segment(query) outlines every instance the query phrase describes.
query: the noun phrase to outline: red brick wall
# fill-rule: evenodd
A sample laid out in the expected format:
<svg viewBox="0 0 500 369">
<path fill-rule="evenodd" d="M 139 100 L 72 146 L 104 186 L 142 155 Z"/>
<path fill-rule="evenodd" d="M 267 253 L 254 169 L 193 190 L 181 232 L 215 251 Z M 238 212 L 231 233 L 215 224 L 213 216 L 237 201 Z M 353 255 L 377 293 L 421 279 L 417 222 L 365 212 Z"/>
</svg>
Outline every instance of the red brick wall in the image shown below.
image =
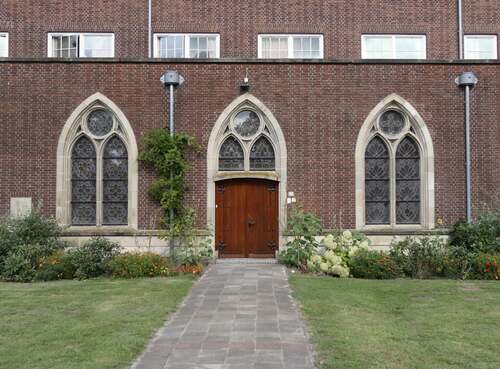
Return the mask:
<svg viewBox="0 0 500 369">
<path fill-rule="evenodd" d="M 257 57 L 257 34 L 262 33 L 320 33 L 324 35 L 325 58 L 361 58 L 361 34 L 366 33 L 414 33 L 427 35 L 428 59 L 452 59 L 458 56 L 457 6 L 455 0 L 311 0 L 307 1 L 289 0 L 218 0 L 210 1 L 188 0 L 153 0 L 153 32 L 217 32 L 221 34 L 221 57 L 252 58 Z M 43 57 L 47 55 L 47 32 L 114 32 L 116 37 L 116 57 L 147 57 L 148 40 L 147 25 L 147 0 L 96 0 L 92 1 L 70 0 L 2 0 L 0 8 L 0 32 L 10 32 L 10 57 Z M 500 30 L 500 7 L 497 0 L 464 0 L 464 28 L 467 33 L 499 34 Z"/>
<path fill-rule="evenodd" d="M 477 209 L 482 202 L 500 201 L 500 131 L 498 120 L 500 113 L 500 102 L 498 98 L 500 70 L 498 65 L 463 66 L 448 64 L 359 64 L 185 63 L 177 64 L 155 63 L 43 63 L 1 62 L 0 67 L 0 126 L 0 213 L 8 210 L 10 197 L 33 197 L 34 201 L 42 201 L 44 209 L 48 214 L 55 214 L 56 154 L 58 137 L 67 118 L 84 99 L 98 91 L 104 94 L 121 108 L 131 123 L 138 140 L 151 128 L 165 126 L 167 116 L 165 95 L 158 80 L 165 69 L 174 68 L 186 77 L 186 82 L 178 91 L 176 97 L 176 129 L 195 135 L 205 148 L 213 125 L 223 110 L 239 93 L 239 85 L 248 67 L 252 93 L 268 106 L 278 120 L 284 133 L 288 151 L 288 190 L 295 192 L 299 203 L 321 215 L 326 226 L 354 227 L 355 220 L 354 150 L 358 133 L 367 115 L 380 100 L 392 93 L 398 93 L 416 108 L 428 125 L 434 143 L 435 163 L 436 216 L 441 217 L 449 224 L 464 215 L 464 170 L 463 93 L 452 80 L 465 69 L 475 71 L 481 81 L 473 91 L 474 202 Z M 191 190 L 187 197 L 188 204 L 197 208 L 200 226 L 204 226 L 206 217 L 206 154 L 194 157 L 188 180 Z M 141 164 L 139 186 L 139 220 L 141 228 L 150 228 L 155 206 L 148 198 L 147 187 L 153 177 Z"/>
<path fill-rule="evenodd" d="M 148 43 L 148 31 L 147 0 L 92 0 L 88 1 L 76 0 L 2 0 L 0 4 L 0 32 L 9 32 L 9 57 L 47 57 L 47 41 L 48 33 L 55 32 L 104 32 L 115 33 L 115 57 L 147 57 Z"/>
<path fill-rule="evenodd" d="M 240 0 L 222 0 L 205 2 L 194 0 L 156 2 L 154 14 L 154 32 L 219 32 L 221 36 L 221 57 L 232 57 L 257 58 L 257 34 L 262 33 L 319 33 L 324 35 L 325 58 L 346 59 L 361 57 L 361 35 L 365 33 L 396 33 L 423 34 L 427 35 L 428 59 L 450 59 L 458 56 L 456 6 L 451 0 L 438 0 L 430 2 L 426 0 L 312 0 L 308 1 L 288 0 L 256 0 L 252 1 Z"/>
</svg>

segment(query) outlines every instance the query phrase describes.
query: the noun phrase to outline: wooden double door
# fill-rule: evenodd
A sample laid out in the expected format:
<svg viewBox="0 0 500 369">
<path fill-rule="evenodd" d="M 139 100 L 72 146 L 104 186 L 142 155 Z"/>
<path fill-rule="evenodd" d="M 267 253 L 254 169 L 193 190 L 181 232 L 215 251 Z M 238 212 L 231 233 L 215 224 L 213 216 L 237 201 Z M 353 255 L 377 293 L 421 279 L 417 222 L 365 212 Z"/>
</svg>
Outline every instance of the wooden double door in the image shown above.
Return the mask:
<svg viewBox="0 0 500 369">
<path fill-rule="evenodd" d="M 275 257 L 275 252 L 278 248 L 279 229 L 278 212 L 279 188 L 278 182 L 258 179 L 236 179 L 216 182 L 216 237 L 215 244 L 221 258 L 270 258 Z"/>
</svg>

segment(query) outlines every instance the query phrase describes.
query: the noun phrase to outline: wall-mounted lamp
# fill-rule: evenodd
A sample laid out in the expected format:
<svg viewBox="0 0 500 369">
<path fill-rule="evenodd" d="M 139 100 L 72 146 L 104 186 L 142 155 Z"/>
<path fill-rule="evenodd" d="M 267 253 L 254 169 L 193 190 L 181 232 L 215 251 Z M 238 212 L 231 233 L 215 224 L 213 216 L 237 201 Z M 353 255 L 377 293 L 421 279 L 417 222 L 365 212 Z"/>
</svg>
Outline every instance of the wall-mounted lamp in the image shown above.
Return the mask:
<svg viewBox="0 0 500 369">
<path fill-rule="evenodd" d="M 245 78 L 244 76 L 243 82 L 240 83 L 240 90 L 243 92 L 247 92 L 250 90 L 250 86 L 248 74 L 248 69 L 247 67 Z"/>
<path fill-rule="evenodd" d="M 287 200 L 287 204 L 292 204 L 297 202 L 296 198 L 294 194 L 294 192 L 288 192 Z"/>
</svg>

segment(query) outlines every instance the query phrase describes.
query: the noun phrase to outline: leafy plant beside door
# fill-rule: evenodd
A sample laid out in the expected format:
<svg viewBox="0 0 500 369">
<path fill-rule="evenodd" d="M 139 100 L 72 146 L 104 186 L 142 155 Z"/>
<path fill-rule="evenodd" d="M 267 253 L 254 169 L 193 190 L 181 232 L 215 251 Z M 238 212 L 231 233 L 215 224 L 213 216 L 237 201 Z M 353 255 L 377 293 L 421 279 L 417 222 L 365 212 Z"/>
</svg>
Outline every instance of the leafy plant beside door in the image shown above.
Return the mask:
<svg viewBox="0 0 500 369">
<path fill-rule="evenodd" d="M 287 266 L 299 268 L 305 271 L 307 268 L 307 262 L 316 251 L 319 245 L 315 237 L 322 234 L 322 226 L 320 218 L 314 214 L 306 211 L 301 207 L 297 207 L 292 210 L 288 220 L 288 225 L 289 233 L 292 238 L 292 240 L 287 243 L 287 248 L 279 254 L 279 261 Z"/>
<path fill-rule="evenodd" d="M 149 186 L 149 193 L 152 198 L 159 203 L 164 212 L 159 224 L 166 230 L 159 235 L 161 239 L 174 239 L 177 250 L 171 256 L 181 265 L 198 265 L 203 258 L 212 256 L 211 242 L 209 238 L 198 242 L 195 238 L 195 211 L 190 208 L 186 208 L 184 204 L 184 197 L 188 189 L 185 180 L 185 175 L 190 166 L 188 159 L 188 152 L 197 153 L 201 151 L 201 146 L 194 137 L 181 133 L 171 136 L 168 130 L 157 128 L 150 131 L 143 140 L 144 148 L 140 154 L 139 159 L 149 164 L 155 171 L 158 178 Z M 170 210 L 174 211 L 174 217 L 171 225 L 169 218 Z"/>
</svg>

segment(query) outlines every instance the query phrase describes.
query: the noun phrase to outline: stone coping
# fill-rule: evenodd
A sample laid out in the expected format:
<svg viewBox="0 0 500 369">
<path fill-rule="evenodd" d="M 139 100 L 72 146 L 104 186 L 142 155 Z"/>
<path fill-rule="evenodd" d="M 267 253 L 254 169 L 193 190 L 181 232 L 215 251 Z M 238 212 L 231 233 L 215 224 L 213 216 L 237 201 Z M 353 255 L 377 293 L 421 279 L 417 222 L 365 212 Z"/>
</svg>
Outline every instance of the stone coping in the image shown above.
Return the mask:
<svg viewBox="0 0 500 369">
<path fill-rule="evenodd" d="M 359 65 L 372 65 L 376 64 L 387 65 L 396 65 L 400 64 L 405 65 L 419 64 L 426 65 L 464 65 L 468 66 L 475 65 L 500 65 L 500 60 L 495 59 L 487 60 L 441 59 L 426 60 L 380 59 L 267 59 L 245 58 L 194 59 L 154 58 L 55 58 L 43 57 L 39 58 L 17 57 L 0 58 L 0 63 L 53 64 L 145 64 L 249 64 L 327 64 L 350 65 L 354 64 Z"/>
</svg>

